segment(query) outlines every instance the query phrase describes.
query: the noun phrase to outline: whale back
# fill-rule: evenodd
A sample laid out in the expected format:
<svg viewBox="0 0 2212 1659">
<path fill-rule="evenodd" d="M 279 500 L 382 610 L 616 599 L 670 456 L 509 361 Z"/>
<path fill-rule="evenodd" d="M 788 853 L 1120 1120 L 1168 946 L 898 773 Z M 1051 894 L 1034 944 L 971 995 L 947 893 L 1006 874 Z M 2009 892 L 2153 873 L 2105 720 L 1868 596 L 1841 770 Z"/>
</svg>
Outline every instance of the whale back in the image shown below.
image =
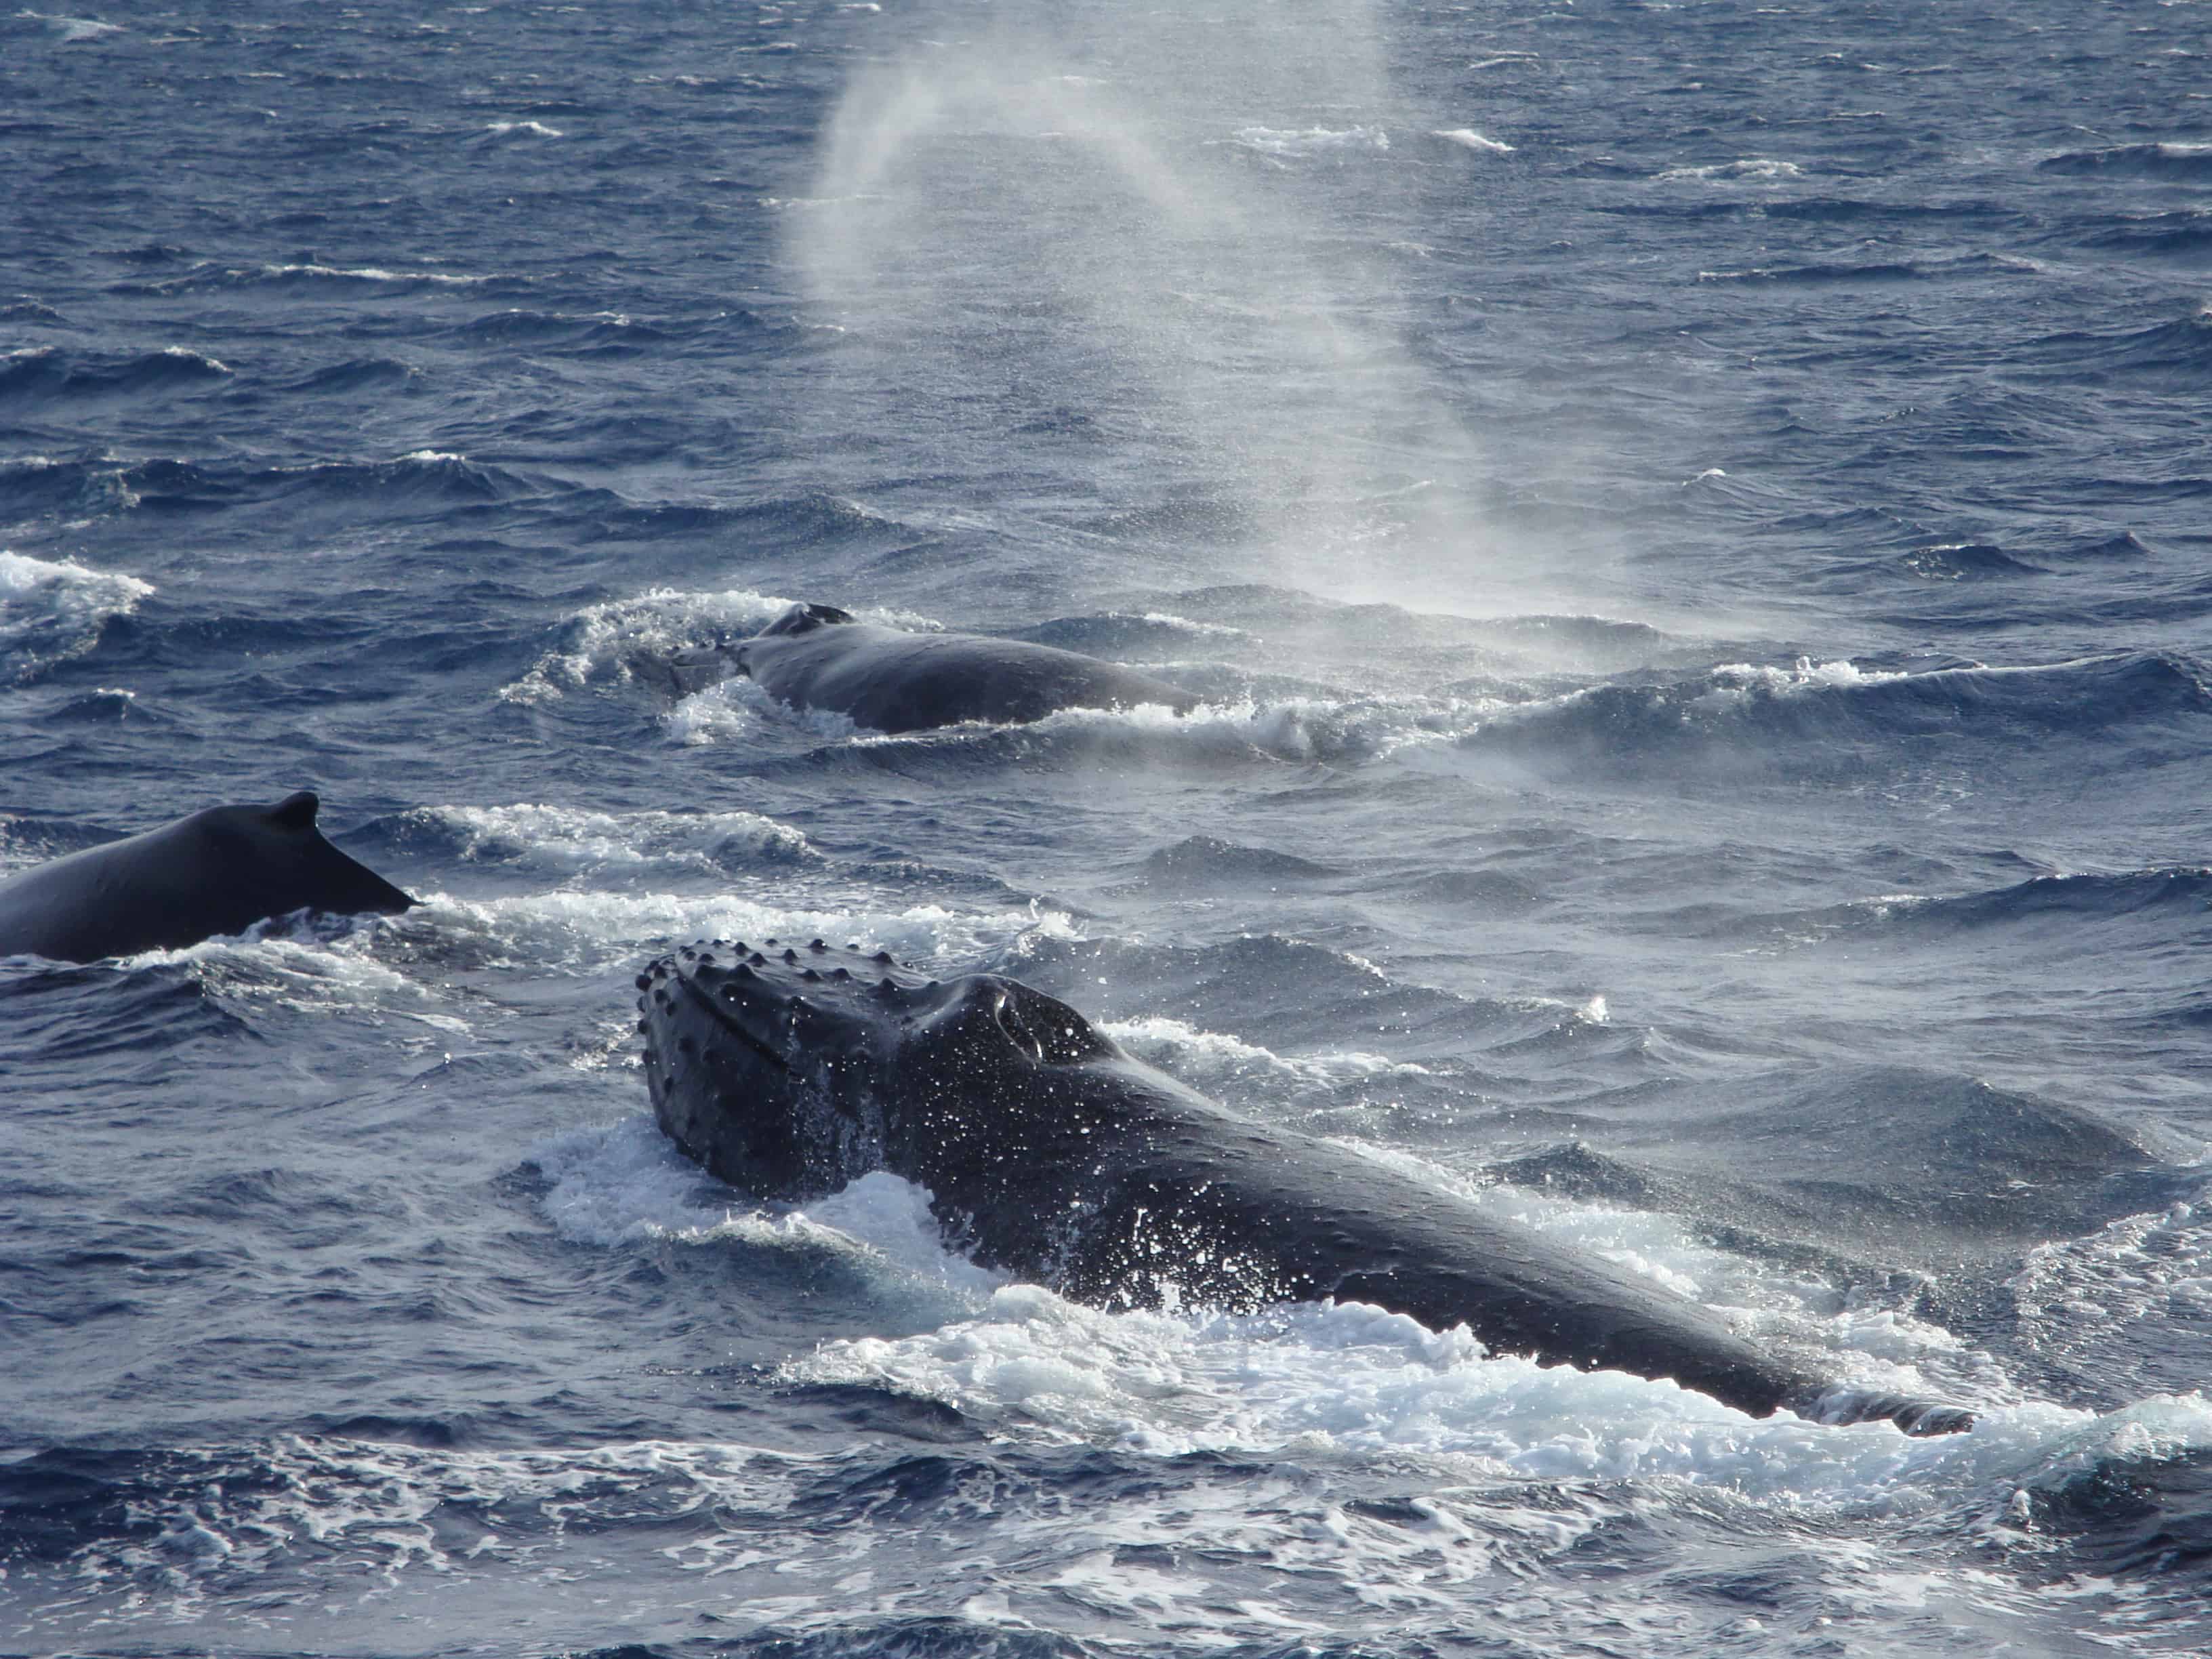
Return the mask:
<svg viewBox="0 0 2212 1659">
<path fill-rule="evenodd" d="M 1050 646 L 961 633 L 920 634 L 862 623 L 826 606 L 797 606 L 766 632 L 737 646 L 735 665 L 775 699 L 794 707 L 842 713 L 864 726 L 891 734 L 927 730 L 971 721 L 1011 724 L 1032 722 L 1062 709 L 1123 708 L 1154 703 L 1187 713 L 1198 701 L 1191 693 L 1136 670 Z"/>
<path fill-rule="evenodd" d="M 335 914 L 397 914 L 414 905 L 412 897 L 331 844 L 317 828 L 318 797 L 302 790 L 272 805 L 227 805 L 206 809 L 161 828 L 49 861 L 0 884 L 0 956 L 28 954 L 75 963 L 186 946 L 218 935 L 240 933 L 257 922 L 307 908 Z"/>
</svg>

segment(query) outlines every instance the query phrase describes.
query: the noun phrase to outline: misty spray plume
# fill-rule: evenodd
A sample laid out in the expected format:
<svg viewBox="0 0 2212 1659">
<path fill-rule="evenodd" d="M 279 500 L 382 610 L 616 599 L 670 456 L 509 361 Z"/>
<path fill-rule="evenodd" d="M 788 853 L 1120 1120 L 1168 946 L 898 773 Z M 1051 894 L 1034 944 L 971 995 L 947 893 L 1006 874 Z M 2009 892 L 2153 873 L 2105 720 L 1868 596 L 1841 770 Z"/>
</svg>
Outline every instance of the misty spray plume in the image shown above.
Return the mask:
<svg viewBox="0 0 2212 1659">
<path fill-rule="evenodd" d="M 935 8 L 905 46 L 853 76 L 827 125 L 812 199 L 789 217 L 788 255 L 817 316 L 848 331 L 816 383 L 811 419 L 831 453 L 880 457 L 884 476 L 954 477 L 982 495 L 1068 492 L 1163 538 L 1244 559 L 1252 574 L 1332 589 L 1388 587 L 1391 563 L 1423 554 L 1477 562 L 1483 538 L 1468 526 L 1432 520 L 1478 477 L 1474 449 L 1385 325 L 1396 307 L 1385 248 L 1370 245 L 1360 206 L 1394 187 L 1389 81 L 1367 0 L 1234 0 L 1206 14 L 1076 5 L 1011 23 L 992 9 Z"/>
</svg>

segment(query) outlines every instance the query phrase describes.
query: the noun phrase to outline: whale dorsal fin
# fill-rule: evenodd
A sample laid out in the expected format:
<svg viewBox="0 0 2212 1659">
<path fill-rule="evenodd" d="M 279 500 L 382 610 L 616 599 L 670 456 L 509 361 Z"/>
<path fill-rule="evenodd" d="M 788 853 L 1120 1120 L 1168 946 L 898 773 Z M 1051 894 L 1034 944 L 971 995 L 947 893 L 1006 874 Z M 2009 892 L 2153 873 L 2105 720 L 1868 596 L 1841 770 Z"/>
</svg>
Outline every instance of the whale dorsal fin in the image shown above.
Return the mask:
<svg viewBox="0 0 2212 1659">
<path fill-rule="evenodd" d="M 298 791 L 268 810 L 268 820 L 276 827 L 289 831 L 302 832 L 315 829 L 319 804 L 319 798 L 313 791 Z"/>
<path fill-rule="evenodd" d="M 763 631 L 761 637 L 786 636 L 807 633 L 823 626 L 854 623 L 858 620 L 848 612 L 826 605 L 800 604 L 795 605 Z"/>
</svg>

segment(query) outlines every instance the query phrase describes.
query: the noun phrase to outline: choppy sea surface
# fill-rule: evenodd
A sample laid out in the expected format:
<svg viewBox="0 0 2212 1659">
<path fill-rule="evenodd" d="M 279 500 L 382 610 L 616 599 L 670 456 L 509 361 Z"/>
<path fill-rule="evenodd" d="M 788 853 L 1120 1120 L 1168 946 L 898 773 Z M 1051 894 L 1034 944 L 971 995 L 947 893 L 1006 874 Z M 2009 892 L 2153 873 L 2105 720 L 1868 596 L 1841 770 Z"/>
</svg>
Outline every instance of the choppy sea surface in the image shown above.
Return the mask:
<svg viewBox="0 0 2212 1659">
<path fill-rule="evenodd" d="M 0 870 L 229 802 L 315 787 L 339 843 L 426 900 L 403 919 L 302 921 L 118 963 L 0 965 L 0 1651 L 245 1654 L 1896 1656 L 2203 1653 L 2212 1581 L 2212 9 L 2187 0 L 1389 4 L 522 3 L 345 9 L 215 0 L 0 21 Z M 1134 1052 L 1253 1115 L 1370 1147 L 1427 1181 L 1686 1291 L 1820 1370 L 1979 1406 L 1966 1436 L 1752 1419 L 1668 1384 L 1543 1369 L 1358 1305 L 1103 1314 L 982 1271 L 945 1247 L 918 1191 L 880 1173 L 803 1210 L 762 1206 L 678 1158 L 644 1109 L 629 982 L 647 956 L 697 936 L 790 931 L 888 949 L 933 971 L 1005 970 L 1083 1007 Z M 728 685 L 673 701 L 654 665 L 798 600 L 1053 643 L 1144 666 L 1203 705 L 884 738 Z"/>
</svg>

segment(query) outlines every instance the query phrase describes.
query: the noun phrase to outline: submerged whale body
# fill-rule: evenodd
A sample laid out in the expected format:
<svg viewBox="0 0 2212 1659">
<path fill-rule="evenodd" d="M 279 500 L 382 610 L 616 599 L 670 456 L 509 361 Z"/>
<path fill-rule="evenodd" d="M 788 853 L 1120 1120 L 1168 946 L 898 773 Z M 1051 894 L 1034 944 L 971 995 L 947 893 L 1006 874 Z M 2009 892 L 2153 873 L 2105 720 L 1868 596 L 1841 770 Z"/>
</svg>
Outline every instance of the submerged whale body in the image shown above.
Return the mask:
<svg viewBox="0 0 2212 1659">
<path fill-rule="evenodd" d="M 165 827 L 40 864 L 0 884 L 0 957 L 27 954 L 77 963 L 158 949 L 178 949 L 302 908 L 339 914 L 404 912 L 415 900 L 333 846 L 317 829 L 318 797 L 301 791 L 271 806 L 230 805 L 204 809 Z"/>
<path fill-rule="evenodd" d="M 893 734 L 971 722 L 1027 723 L 1066 708 L 1164 705 L 1184 714 L 1198 702 L 1191 694 L 1145 673 L 1057 647 L 965 634 L 919 634 L 860 623 L 848 613 L 828 605 L 800 604 L 753 638 L 680 655 L 661 670 L 678 693 L 696 690 L 733 672 L 750 678 L 772 696 L 793 707 L 842 713 L 862 726 Z"/>
<path fill-rule="evenodd" d="M 1601 1260 L 1583 1255 L 1344 1147 L 1241 1117 L 1131 1057 L 1073 1008 L 1017 981 L 988 974 L 925 983 L 878 956 L 768 940 L 757 948 L 718 941 L 659 958 L 638 979 L 647 1085 L 660 1126 L 684 1152 L 726 1181 L 760 1197 L 803 1201 L 880 1167 L 928 1189 L 938 1219 L 977 1260 L 1105 1308 L 1158 1304 L 1171 1295 L 1226 1308 L 1328 1297 L 1375 1304 L 1439 1329 L 1463 1322 L 1492 1351 L 1674 1381 L 1758 1417 L 1786 1408 L 1823 1423 L 1888 1419 L 1912 1435 L 1963 1431 L 1974 1420 L 1965 1409 L 1841 1386 L 1795 1370 L 1739 1338 L 1708 1310 Z"/>
</svg>

